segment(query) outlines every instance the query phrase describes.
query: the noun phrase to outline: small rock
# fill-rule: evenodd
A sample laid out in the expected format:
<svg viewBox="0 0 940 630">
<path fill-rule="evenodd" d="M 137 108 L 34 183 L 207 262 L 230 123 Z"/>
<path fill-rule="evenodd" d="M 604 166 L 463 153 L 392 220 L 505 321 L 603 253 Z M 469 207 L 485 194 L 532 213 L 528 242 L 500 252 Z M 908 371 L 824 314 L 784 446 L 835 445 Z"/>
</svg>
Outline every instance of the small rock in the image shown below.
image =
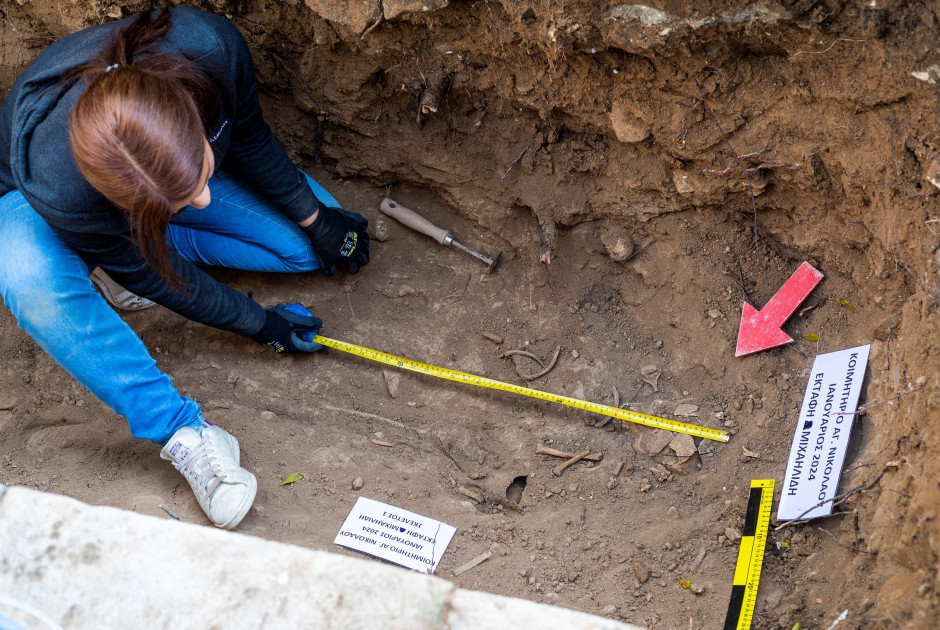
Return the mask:
<svg viewBox="0 0 940 630">
<path fill-rule="evenodd" d="M 725 536 L 729 541 L 734 542 L 741 539 L 742 535 L 740 531 L 736 528 L 729 528 L 731 527 L 725 529 Z"/>
<path fill-rule="evenodd" d="M 650 136 L 650 128 L 644 121 L 640 119 L 624 104 L 618 101 L 613 103 L 609 116 L 615 135 L 620 142 L 627 143 L 635 143 L 643 141 Z"/>
<path fill-rule="evenodd" d="M 261 419 L 271 421 L 277 419 L 277 415 L 273 412 L 269 411 L 263 411 L 260 415 Z"/>
<path fill-rule="evenodd" d="M 650 433 L 641 433 L 634 443 L 634 450 L 642 454 L 658 454 L 665 448 L 670 445 L 671 441 L 678 435 L 667 430 L 657 429 Z"/>
<path fill-rule="evenodd" d="M 940 154 L 933 156 L 933 158 L 928 164 L 924 171 L 924 175 L 927 180 L 936 187 L 940 189 Z"/>
<path fill-rule="evenodd" d="M 723 411 L 718 411 L 714 413 L 715 417 L 715 418 L 719 420 L 723 420 L 725 417 L 725 412 Z"/>
<path fill-rule="evenodd" d="M 383 242 L 388 239 L 389 231 L 387 222 L 382 218 L 378 218 L 372 224 L 372 228 L 370 237 L 378 241 Z"/>
<path fill-rule="evenodd" d="M 649 570 L 640 563 L 634 563 L 633 568 L 637 579 L 641 584 L 646 583 L 649 578 Z"/>
<path fill-rule="evenodd" d="M 916 381 L 916 385 L 920 387 L 924 387 L 929 379 L 925 376 L 920 376 Z"/>
<path fill-rule="evenodd" d="M 678 509 L 674 506 L 671 506 L 667 511 L 667 517 L 675 520 L 679 520 L 680 516 Z"/>
<path fill-rule="evenodd" d="M 713 310 L 709 310 L 708 313 L 709 317 L 713 319 L 717 319 L 723 316 L 722 312 L 714 309 Z"/>
<path fill-rule="evenodd" d="M 694 192 L 695 189 L 692 184 L 688 175 L 678 171 L 677 171 L 672 174 L 674 184 L 678 193 L 681 194 L 688 194 Z"/>
<path fill-rule="evenodd" d="M 614 605 L 608 605 L 601 611 L 603 616 L 612 616 L 617 614 L 617 607 Z"/>
<path fill-rule="evenodd" d="M 625 231 L 618 227 L 614 227 L 602 235 L 601 240 L 608 254 L 612 260 L 619 262 L 625 261 L 632 257 L 634 250 L 634 244 L 631 238 Z"/>
<path fill-rule="evenodd" d="M 364 480 L 360 477 L 358 477 L 353 480 L 352 485 L 352 489 L 356 491 L 361 490 L 364 486 Z"/>
<path fill-rule="evenodd" d="M 579 354 L 577 350 L 575 349 L 574 348 L 571 352 L 571 356 L 576 359 L 579 357 Z"/>
<path fill-rule="evenodd" d="M 575 582 L 580 576 L 581 575 L 577 572 L 571 571 L 568 576 L 568 581 L 571 582 Z"/>
<path fill-rule="evenodd" d="M 683 416 L 687 417 L 692 416 L 697 416 L 698 414 L 699 406 L 687 403 L 684 403 L 677 406 L 674 411 L 672 415 L 679 416 Z"/>
<path fill-rule="evenodd" d="M 582 383 L 578 382 L 572 397 L 582 400 L 586 400 L 585 395 L 584 387 Z"/>
<path fill-rule="evenodd" d="M 696 595 L 703 595 L 705 592 L 705 587 L 700 585 L 693 584 L 691 588 L 692 592 Z"/>
<path fill-rule="evenodd" d="M 654 344 L 654 345 L 656 349 L 660 349 L 663 348 L 664 344 L 665 343 L 661 340 L 656 340 Z"/>
<path fill-rule="evenodd" d="M 399 396 L 400 388 L 400 374 L 397 373 L 390 370 L 383 370 L 383 373 L 389 393 L 392 398 L 396 398 Z"/>
<path fill-rule="evenodd" d="M 669 447 L 680 457 L 690 457 L 696 453 L 696 448 L 692 436 L 685 434 L 679 434 L 669 442 Z M 706 442 L 711 440 L 702 440 Z"/>
<path fill-rule="evenodd" d="M 706 439 L 702 439 L 699 445 L 698 449 L 699 455 L 710 455 L 714 453 L 716 448 L 716 444 L 714 440 Z"/>
</svg>

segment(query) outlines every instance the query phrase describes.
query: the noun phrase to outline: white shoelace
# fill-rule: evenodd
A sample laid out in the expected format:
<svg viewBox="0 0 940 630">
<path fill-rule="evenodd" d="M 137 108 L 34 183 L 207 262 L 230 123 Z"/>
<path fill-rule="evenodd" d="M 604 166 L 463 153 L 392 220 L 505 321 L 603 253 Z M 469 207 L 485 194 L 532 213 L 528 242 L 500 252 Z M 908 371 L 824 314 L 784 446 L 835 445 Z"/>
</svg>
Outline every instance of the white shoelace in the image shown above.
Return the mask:
<svg viewBox="0 0 940 630">
<path fill-rule="evenodd" d="M 221 471 L 221 467 L 210 440 L 206 437 L 200 444 L 191 451 L 182 463 L 172 462 L 178 471 L 189 479 L 195 491 L 199 492 L 201 497 L 207 499 L 218 486 L 226 477 Z"/>
</svg>

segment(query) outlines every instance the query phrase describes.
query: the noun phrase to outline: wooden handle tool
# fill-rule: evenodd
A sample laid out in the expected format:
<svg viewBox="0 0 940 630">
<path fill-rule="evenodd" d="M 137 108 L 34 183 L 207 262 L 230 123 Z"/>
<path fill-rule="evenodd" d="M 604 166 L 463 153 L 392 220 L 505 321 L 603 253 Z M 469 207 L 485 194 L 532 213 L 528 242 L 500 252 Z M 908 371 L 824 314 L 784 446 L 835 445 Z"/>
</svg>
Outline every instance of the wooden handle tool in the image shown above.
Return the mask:
<svg viewBox="0 0 940 630">
<path fill-rule="evenodd" d="M 489 267 L 490 274 L 500 265 L 502 253 L 501 251 L 492 259 L 466 247 L 453 239 L 449 231 L 435 225 L 422 216 L 388 197 L 384 197 L 380 203 L 379 208 L 380 212 L 395 219 L 414 230 L 430 237 L 439 243 L 446 246 L 452 245 L 464 251 L 486 263 Z"/>
</svg>

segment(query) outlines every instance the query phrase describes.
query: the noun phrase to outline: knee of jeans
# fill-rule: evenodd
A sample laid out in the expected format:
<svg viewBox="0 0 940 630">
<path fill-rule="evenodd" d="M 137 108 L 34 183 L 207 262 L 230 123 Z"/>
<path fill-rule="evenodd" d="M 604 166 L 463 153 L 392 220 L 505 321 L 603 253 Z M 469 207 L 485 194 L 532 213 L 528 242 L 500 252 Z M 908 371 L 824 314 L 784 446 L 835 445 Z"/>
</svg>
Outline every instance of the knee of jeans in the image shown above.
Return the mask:
<svg viewBox="0 0 940 630">
<path fill-rule="evenodd" d="M 307 239 L 298 239 L 294 246 L 280 253 L 286 272 L 300 272 L 311 271 L 319 268 L 319 263 L 314 252 L 312 247 Z"/>
</svg>

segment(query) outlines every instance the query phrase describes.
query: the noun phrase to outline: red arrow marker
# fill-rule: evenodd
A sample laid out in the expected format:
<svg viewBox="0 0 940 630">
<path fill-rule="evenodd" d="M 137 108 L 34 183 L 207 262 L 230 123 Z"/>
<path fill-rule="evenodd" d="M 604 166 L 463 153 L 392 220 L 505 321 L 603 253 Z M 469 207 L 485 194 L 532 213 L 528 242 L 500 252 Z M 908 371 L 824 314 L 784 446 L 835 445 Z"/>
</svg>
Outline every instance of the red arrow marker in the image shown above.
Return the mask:
<svg viewBox="0 0 940 630">
<path fill-rule="evenodd" d="M 823 274 L 805 261 L 778 291 L 762 310 L 758 311 L 748 303 L 744 302 L 735 357 L 739 357 L 790 343 L 794 340 L 781 330 L 782 325 L 791 317 L 800 304 L 804 301 L 823 278 Z"/>
</svg>

